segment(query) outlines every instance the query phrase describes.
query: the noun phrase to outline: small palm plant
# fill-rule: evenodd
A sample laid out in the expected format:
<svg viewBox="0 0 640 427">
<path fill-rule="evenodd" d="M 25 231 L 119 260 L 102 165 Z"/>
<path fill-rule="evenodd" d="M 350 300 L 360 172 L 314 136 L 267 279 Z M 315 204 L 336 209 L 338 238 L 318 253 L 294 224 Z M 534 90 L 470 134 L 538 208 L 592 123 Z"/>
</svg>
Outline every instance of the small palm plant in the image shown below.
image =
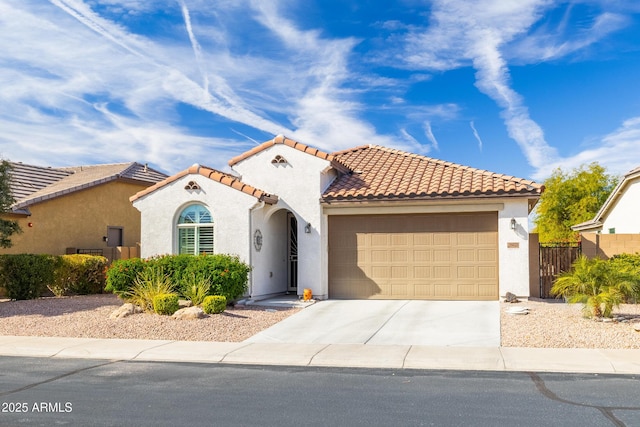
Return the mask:
<svg viewBox="0 0 640 427">
<path fill-rule="evenodd" d="M 585 316 L 598 318 L 611 317 L 613 308 L 618 306 L 629 298 L 637 295 L 640 291 L 640 283 L 634 275 L 616 268 L 611 263 L 598 259 L 589 259 L 583 255 L 574 262 L 571 270 L 560 275 L 556 280 L 551 290 L 552 295 L 564 297 L 569 303 L 583 303 Z"/>
<path fill-rule="evenodd" d="M 134 281 L 132 289 L 123 295 L 126 300 L 140 307 L 145 311 L 154 312 L 153 302 L 154 298 L 159 295 L 175 294 L 175 288 L 169 276 L 165 274 L 163 270 L 158 268 L 148 268 L 139 273 Z"/>
</svg>

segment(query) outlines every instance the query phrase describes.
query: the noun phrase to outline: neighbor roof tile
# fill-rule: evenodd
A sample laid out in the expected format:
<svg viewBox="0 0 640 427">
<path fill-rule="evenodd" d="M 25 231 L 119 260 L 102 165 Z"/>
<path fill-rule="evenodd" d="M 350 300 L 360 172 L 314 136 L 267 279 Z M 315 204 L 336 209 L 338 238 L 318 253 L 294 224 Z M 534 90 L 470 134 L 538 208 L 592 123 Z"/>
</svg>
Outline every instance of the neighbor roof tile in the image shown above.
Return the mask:
<svg viewBox="0 0 640 427">
<path fill-rule="evenodd" d="M 16 201 L 11 209 L 16 210 L 23 209 L 35 203 L 47 200 L 66 194 L 118 179 L 123 179 L 152 184 L 164 179 L 167 175 L 136 162 L 56 168 L 27 165 L 20 163 L 11 163 L 11 177 L 10 184 L 13 197 Z"/>
</svg>

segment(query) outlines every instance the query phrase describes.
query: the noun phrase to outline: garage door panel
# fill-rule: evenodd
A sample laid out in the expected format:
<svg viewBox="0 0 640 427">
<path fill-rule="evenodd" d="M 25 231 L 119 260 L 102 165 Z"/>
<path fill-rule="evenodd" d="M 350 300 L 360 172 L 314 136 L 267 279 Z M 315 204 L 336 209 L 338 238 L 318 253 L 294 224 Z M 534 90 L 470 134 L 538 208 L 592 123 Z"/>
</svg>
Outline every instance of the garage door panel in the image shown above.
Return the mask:
<svg viewBox="0 0 640 427">
<path fill-rule="evenodd" d="M 498 284 L 497 213 L 483 213 L 364 216 L 329 216 L 329 298 L 416 299 L 465 300 L 498 300 Z"/>
<path fill-rule="evenodd" d="M 496 249 L 478 249 L 477 251 L 478 257 L 478 261 L 482 262 L 495 263 L 497 262 L 498 254 Z"/>
<path fill-rule="evenodd" d="M 432 261 L 433 259 L 433 251 L 427 250 L 414 250 L 413 254 L 415 263 L 428 263 Z"/>
<path fill-rule="evenodd" d="M 371 235 L 371 246 L 374 247 L 382 247 L 386 248 L 389 247 L 390 243 L 390 236 L 386 234 L 383 234 L 375 233 Z"/>
<path fill-rule="evenodd" d="M 456 296 L 463 297 L 473 297 L 477 295 L 477 286 L 474 284 L 460 284 L 456 286 L 457 293 L 456 291 Z"/>
<path fill-rule="evenodd" d="M 459 266 L 456 271 L 458 280 L 459 279 L 474 279 L 477 275 L 476 268 L 477 267 L 472 265 L 470 266 Z"/>
<path fill-rule="evenodd" d="M 433 235 L 433 245 L 440 246 L 451 246 L 453 237 L 451 234 L 445 233 L 437 233 Z"/>
<path fill-rule="evenodd" d="M 386 250 L 371 250 L 371 262 L 376 263 L 389 263 L 391 260 L 391 255 L 388 249 Z"/>
<path fill-rule="evenodd" d="M 387 279 L 392 277 L 391 269 L 387 266 L 372 266 L 371 269 L 372 274 L 371 275 L 373 280 L 380 279 Z"/>
<path fill-rule="evenodd" d="M 451 261 L 451 253 L 450 249 L 446 250 L 439 249 L 435 249 L 433 252 L 433 261 L 434 263 L 443 262 L 447 262 L 447 263 Z"/>
<path fill-rule="evenodd" d="M 395 279 L 407 279 L 409 278 L 408 274 L 409 268 L 408 266 L 392 266 L 391 269 L 391 277 Z"/>
<path fill-rule="evenodd" d="M 493 266 L 478 266 L 477 270 L 477 278 L 480 279 L 492 279 L 497 281 L 498 273 L 497 268 Z"/>
<path fill-rule="evenodd" d="M 449 266 L 439 266 L 437 265 L 433 267 L 433 277 L 436 279 L 452 279 L 453 275 L 452 274 L 452 268 Z"/>
<path fill-rule="evenodd" d="M 432 267 L 428 266 L 414 266 L 413 278 L 418 279 L 427 279 L 432 277 Z"/>
<path fill-rule="evenodd" d="M 434 295 L 434 286 L 431 284 L 426 284 L 418 283 L 414 285 L 414 295 L 416 298 L 420 298 L 424 299 L 435 296 Z"/>
<path fill-rule="evenodd" d="M 433 288 L 434 290 L 434 296 L 442 298 L 445 297 L 449 298 L 453 296 L 452 292 L 453 288 L 451 285 L 445 284 L 434 284 Z"/>
<path fill-rule="evenodd" d="M 421 233 L 416 233 L 413 237 L 413 241 L 414 247 L 423 246 L 432 246 L 433 244 L 433 234 Z"/>
<path fill-rule="evenodd" d="M 456 260 L 459 262 L 473 262 L 477 261 L 477 250 L 471 249 L 457 249 L 456 252 Z"/>
<path fill-rule="evenodd" d="M 392 263 L 407 263 L 409 260 L 409 252 L 406 250 L 392 250 L 391 253 L 391 259 Z"/>
</svg>

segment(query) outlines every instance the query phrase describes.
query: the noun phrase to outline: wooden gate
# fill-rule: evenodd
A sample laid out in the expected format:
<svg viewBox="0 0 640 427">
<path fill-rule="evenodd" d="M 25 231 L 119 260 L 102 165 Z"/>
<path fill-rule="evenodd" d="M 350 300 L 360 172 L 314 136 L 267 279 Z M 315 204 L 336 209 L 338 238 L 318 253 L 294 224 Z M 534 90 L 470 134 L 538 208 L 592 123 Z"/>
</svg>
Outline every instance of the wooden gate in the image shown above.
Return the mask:
<svg viewBox="0 0 640 427">
<path fill-rule="evenodd" d="M 573 263 L 579 256 L 581 252 L 581 248 L 580 243 L 541 243 L 539 246 L 540 285 L 540 298 L 553 298 L 553 296 L 549 293 L 555 279 L 563 272 L 570 270 Z"/>
</svg>

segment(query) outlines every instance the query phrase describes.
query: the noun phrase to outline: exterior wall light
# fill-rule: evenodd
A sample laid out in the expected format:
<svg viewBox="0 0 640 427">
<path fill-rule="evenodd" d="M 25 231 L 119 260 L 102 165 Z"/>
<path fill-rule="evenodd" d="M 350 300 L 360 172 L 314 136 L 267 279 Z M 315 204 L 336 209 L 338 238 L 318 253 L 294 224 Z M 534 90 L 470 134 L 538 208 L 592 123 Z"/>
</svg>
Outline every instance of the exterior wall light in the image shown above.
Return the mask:
<svg viewBox="0 0 640 427">
<path fill-rule="evenodd" d="M 512 218 L 510 221 L 510 228 L 513 230 L 515 230 L 517 225 L 515 218 Z"/>
<path fill-rule="evenodd" d="M 304 229 L 305 233 L 310 233 L 311 231 L 311 225 L 312 224 L 308 223 L 306 224 Z"/>
</svg>

